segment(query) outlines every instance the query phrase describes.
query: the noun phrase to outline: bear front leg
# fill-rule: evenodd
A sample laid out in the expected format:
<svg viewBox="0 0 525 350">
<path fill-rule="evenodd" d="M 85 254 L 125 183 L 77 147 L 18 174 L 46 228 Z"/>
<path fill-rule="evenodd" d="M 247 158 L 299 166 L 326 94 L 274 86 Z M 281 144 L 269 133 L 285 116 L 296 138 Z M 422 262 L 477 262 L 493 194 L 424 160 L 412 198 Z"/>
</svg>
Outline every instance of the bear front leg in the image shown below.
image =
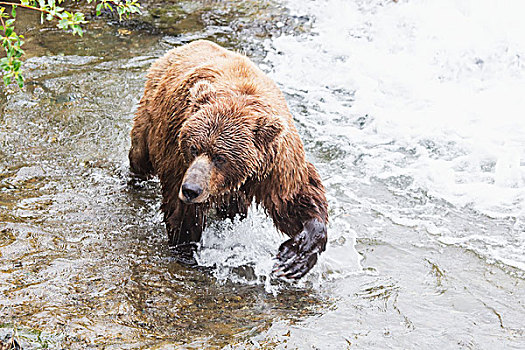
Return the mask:
<svg viewBox="0 0 525 350">
<path fill-rule="evenodd" d="M 318 255 L 326 249 L 327 237 L 327 203 L 321 181 L 313 165 L 308 164 L 309 182 L 301 187 L 300 191 L 289 201 L 281 203 L 270 211 L 276 226 L 291 238 L 280 245 L 277 257 L 278 261 L 273 271 L 277 276 L 292 279 L 298 279 L 304 276 L 317 263 Z"/>
<path fill-rule="evenodd" d="M 131 133 L 131 147 L 129 151 L 129 155 L 130 169 L 133 175 L 141 179 L 147 178 L 153 174 L 153 167 L 150 159 L 147 141 L 149 130 L 148 126 L 143 121 L 144 118 L 136 117 Z"/>
<path fill-rule="evenodd" d="M 168 209 L 169 205 L 163 206 L 166 226 L 170 246 L 174 247 L 175 252 L 177 255 L 177 260 L 182 263 L 189 265 L 195 265 L 196 263 L 193 254 L 197 248 L 197 244 L 200 240 L 206 223 L 206 218 L 202 206 L 194 204 L 188 205 L 177 199 L 177 201 L 173 208 Z"/>
</svg>

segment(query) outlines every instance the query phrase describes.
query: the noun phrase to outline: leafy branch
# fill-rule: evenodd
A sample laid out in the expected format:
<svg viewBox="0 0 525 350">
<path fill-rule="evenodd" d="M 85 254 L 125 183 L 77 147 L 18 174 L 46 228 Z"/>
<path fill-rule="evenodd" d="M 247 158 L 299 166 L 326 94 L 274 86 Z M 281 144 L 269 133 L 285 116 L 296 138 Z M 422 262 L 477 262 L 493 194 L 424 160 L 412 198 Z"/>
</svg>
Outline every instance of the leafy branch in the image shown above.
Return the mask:
<svg viewBox="0 0 525 350">
<path fill-rule="evenodd" d="M 6 86 L 15 81 L 21 89 L 23 87 L 24 79 L 21 73 L 22 62 L 21 58 L 24 54 L 22 48 L 24 36 L 17 34 L 15 29 L 16 17 L 16 9 L 19 7 L 41 12 L 41 22 L 48 21 L 57 21 L 57 26 L 66 31 L 71 31 L 72 34 L 82 36 L 83 32 L 82 25 L 86 23 L 85 15 L 81 12 L 71 12 L 60 6 L 65 0 L 21 0 L 19 1 L 0 1 L 0 44 L 4 49 L 6 56 L 0 59 L 0 69 L 2 73 L 3 81 Z M 133 14 L 140 13 L 140 5 L 137 0 L 86 0 L 88 4 L 96 3 L 96 15 L 99 16 L 103 10 L 116 11 L 120 20 Z M 11 12 L 7 11 L 7 7 L 11 7 Z"/>
</svg>

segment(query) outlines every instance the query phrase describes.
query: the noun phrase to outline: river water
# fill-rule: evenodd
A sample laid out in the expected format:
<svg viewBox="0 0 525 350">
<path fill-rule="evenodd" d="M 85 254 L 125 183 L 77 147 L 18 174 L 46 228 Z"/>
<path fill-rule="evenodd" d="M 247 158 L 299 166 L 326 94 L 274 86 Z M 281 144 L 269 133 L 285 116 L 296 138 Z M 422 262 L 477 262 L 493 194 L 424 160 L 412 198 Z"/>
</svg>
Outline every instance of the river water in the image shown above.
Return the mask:
<svg viewBox="0 0 525 350">
<path fill-rule="evenodd" d="M 259 349 L 525 349 L 525 72 L 524 5 L 518 0 L 505 2 L 450 0 L 434 1 L 318 0 L 314 1 L 211 1 L 145 2 L 145 14 L 120 26 L 106 20 L 91 21 L 84 38 L 72 37 L 52 27 L 35 24 L 39 18 L 27 13 L 19 23 L 26 36 L 25 89 L 0 89 L 0 340 L 16 331 L 23 349 L 186 349 L 190 348 Z M 297 284 L 270 280 L 271 260 L 283 238 L 261 211 L 253 210 L 245 221 L 214 223 L 206 230 L 197 257 L 199 268 L 180 266 L 170 253 L 159 209 L 159 186 L 156 180 L 129 185 L 127 155 L 131 123 L 150 64 L 170 48 L 202 37 L 248 54 L 284 90 L 308 154 L 322 176 L 330 206 L 329 247 L 311 273 Z"/>
</svg>

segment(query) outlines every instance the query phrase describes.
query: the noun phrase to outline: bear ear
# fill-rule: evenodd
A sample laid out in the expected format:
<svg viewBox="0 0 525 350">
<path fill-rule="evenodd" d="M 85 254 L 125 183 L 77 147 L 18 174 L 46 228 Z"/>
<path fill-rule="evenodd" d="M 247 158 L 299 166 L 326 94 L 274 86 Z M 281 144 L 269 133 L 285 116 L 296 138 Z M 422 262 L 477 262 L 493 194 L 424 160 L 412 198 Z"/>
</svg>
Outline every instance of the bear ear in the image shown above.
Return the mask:
<svg viewBox="0 0 525 350">
<path fill-rule="evenodd" d="M 196 82 L 190 90 L 190 94 L 191 102 L 195 105 L 199 105 L 204 104 L 209 102 L 216 96 L 216 92 L 210 82 L 206 80 L 201 80 Z"/>
<path fill-rule="evenodd" d="M 260 147 L 264 147 L 270 143 L 281 133 L 284 128 L 282 121 L 280 117 L 275 115 L 270 116 L 264 116 L 259 118 L 256 123 L 254 127 L 254 136 L 256 145 Z"/>
</svg>

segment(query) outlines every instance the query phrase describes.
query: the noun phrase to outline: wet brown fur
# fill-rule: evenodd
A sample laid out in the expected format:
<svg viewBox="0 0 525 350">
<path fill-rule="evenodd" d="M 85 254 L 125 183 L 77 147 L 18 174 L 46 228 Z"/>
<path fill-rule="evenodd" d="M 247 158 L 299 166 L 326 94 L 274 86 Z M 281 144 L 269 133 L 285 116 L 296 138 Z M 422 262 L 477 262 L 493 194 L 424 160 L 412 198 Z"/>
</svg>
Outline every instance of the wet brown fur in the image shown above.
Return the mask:
<svg viewBox="0 0 525 350">
<path fill-rule="evenodd" d="M 147 76 L 144 94 L 140 102 L 131 134 L 130 164 L 132 172 L 143 177 L 158 175 L 162 186 L 162 207 L 171 244 L 175 245 L 198 241 L 206 221 L 206 212 L 211 207 L 216 207 L 219 217 L 232 218 L 238 214 L 244 217 L 250 204 L 254 201 L 263 206 L 279 230 L 291 237 L 300 234 L 306 221 L 316 219 L 323 223 L 327 223 L 327 204 L 320 178 L 313 165 L 305 160 L 304 149 L 283 96 L 277 86 L 245 56 L 224 49 L 208 41 L 196 41 L 187 45 L 171 50 L 153 64 Z M 227 160 L 220 166 L 213 167 L 209 189 L 210 195 L 205 203 L 187 205 L 178 198 L 181 182 L 194 157 L 191 146 L 200 154 L 206 154 L 212 162 L 219 154 Z"/>
</svg>

